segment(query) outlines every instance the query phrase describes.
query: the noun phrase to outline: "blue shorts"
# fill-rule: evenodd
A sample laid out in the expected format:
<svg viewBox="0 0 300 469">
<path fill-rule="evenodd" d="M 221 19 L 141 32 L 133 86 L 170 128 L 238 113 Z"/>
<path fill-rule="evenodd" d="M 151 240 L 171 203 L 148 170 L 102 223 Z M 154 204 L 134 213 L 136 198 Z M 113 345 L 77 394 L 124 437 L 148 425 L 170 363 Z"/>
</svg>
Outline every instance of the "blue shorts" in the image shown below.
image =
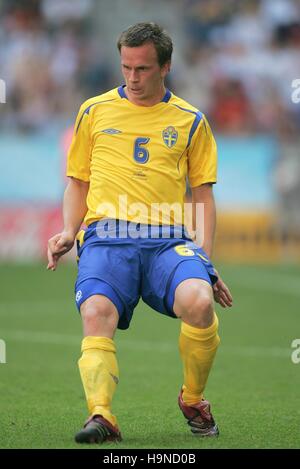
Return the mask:
<svg viewBox="0 0 300 469">
<path fill-rule="evenodd" d="M 197 278 L 205 280 L 212 285 L 218 280 L 214 268 L 205 252 L 191 241 L 182 227 L 156 227 L 148 225 L 140 225 L 139 237 L 132 237 L 127 230 L 129 222 L 119 222 L 115 220 L 118 230 L 112 238 L 108 232 L 106 237 L 98 231 L 99 222 L 92 223 L 85 232 L 82 244 L 77 243 L 78 253 L 78 274 L 75 286 L 75 293 L 76 303 L 79 310 L 81 305 L 88 297 L 98 294 L 106 296 L 113 302 L 117 309 L 120 317 L 118 325 L 118 329 L 128 329 L 135 308 L 140 298 L 154 310 L 175 318 L 173 307 L 176 287 L 184 280 L 191 278 Z M 166 238 L 164 228 L 168 228 L 170 236 Z"/>
</svg>

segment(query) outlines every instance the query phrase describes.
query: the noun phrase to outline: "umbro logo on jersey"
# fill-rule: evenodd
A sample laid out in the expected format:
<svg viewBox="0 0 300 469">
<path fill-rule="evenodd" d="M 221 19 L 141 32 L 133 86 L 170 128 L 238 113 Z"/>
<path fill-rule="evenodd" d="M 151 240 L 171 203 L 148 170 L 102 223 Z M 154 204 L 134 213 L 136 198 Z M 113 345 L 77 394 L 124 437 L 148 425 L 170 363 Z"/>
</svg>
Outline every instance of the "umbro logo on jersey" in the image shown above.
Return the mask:
<svg viewBox="0 0 300 469">
<path fill-rule="evenodd" d="M 120 130 L 112 128 L 107 128 L 109 129 L 105 129 L 100 132 L 102 132 L 108 134 L 115 135 L 113 134 L 118 134 L 123 133 Z"/>
</svg>

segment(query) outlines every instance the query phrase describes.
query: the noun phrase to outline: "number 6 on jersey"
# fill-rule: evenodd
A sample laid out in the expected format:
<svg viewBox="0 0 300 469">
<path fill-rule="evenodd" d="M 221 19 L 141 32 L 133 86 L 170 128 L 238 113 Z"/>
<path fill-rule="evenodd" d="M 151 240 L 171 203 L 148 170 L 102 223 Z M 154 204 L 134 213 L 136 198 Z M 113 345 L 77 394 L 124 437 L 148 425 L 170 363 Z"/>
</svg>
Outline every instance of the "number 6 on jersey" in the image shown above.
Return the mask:
<svg viewBox="0 0 300 469">
<path fill-rule="evenodd" d="M 140 137 L 135 140 L 134 149 L 134 160 L 139 163 L 143 164 L 147 162 L 149 158 L 149 151 L 144 147 L 141 145 L 145 145 L 149 142 L 150 138 L 144 137 Z"/>
</svg>

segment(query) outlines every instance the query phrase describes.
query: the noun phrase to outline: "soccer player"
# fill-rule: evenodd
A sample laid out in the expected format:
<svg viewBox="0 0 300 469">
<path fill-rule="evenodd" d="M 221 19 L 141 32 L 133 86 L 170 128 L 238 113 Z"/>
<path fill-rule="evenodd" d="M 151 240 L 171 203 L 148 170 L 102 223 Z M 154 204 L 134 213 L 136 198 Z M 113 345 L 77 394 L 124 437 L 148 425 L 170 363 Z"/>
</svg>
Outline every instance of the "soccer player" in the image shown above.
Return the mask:
<svg viewBox="0 0 300 469">
<path fill-rule="evenodd" d="M 156 311 L 181 320 L 179 343 L 184 375 L 178 399 L 178 404 L 193 433 L 202 436 L 218 436 L 218 429 L 203 393 L 219 342 L 217 317 L 214 310 L 214 299 L 224 307 L 232 305 L 232 295 L 208 259 L 212 254 L 216 215 L 212 186 L 216 181 L 216 144 L 205 116 L 195 108 L 166 89 L 163 81 L 170 70 L 173 41 L 161 27 L 153 23 L 138 23 L 122 33 L 118 42 L 125 85 L 88 100 L 80 108 L 68 157 L 67 174 L 70 180 L 65 192 L 63 206 L 64 230 L 51 238 L 48 245 L 48 269 L 55 270 L 60 257 L 71 249 L 77 236 L 78 256 L 78 275 L 75 288 L 77 305 L 83 321 L 82 355 L 78 362 L 90 417 L 74 439 L 80 443 L 100 443 L 107 440 L 121 440 L 121 435 L 118 422 L 111 409 L 112 399 L 119 380 L 114 335 L 117 327 L 127 329 L 140 297 Z M 182 217 L 187 176 L 192 190 L 193 209 L 198 202 L 204 204 L 204 242 L 202 247 L 195 244 L 186 232 Z M 83 220 L 88 228 L 79 232 Z"/>
</svg>

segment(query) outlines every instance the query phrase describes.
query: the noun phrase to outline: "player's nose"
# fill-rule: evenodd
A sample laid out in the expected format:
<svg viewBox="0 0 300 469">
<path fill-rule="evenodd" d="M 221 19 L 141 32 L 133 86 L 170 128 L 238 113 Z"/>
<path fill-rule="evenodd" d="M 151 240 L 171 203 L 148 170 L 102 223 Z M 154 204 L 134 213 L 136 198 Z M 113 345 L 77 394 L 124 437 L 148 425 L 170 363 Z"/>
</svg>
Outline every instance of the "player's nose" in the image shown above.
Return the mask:
<svg viewBox="0 0 300 469">
<path fill-rule="evenodd" d="M 139 81 L 138 73 L 137 72 L 133 70 L 134 71 L 131 71 L 129 78 L 130 82 L 135 83 Z"/>
</svg>

